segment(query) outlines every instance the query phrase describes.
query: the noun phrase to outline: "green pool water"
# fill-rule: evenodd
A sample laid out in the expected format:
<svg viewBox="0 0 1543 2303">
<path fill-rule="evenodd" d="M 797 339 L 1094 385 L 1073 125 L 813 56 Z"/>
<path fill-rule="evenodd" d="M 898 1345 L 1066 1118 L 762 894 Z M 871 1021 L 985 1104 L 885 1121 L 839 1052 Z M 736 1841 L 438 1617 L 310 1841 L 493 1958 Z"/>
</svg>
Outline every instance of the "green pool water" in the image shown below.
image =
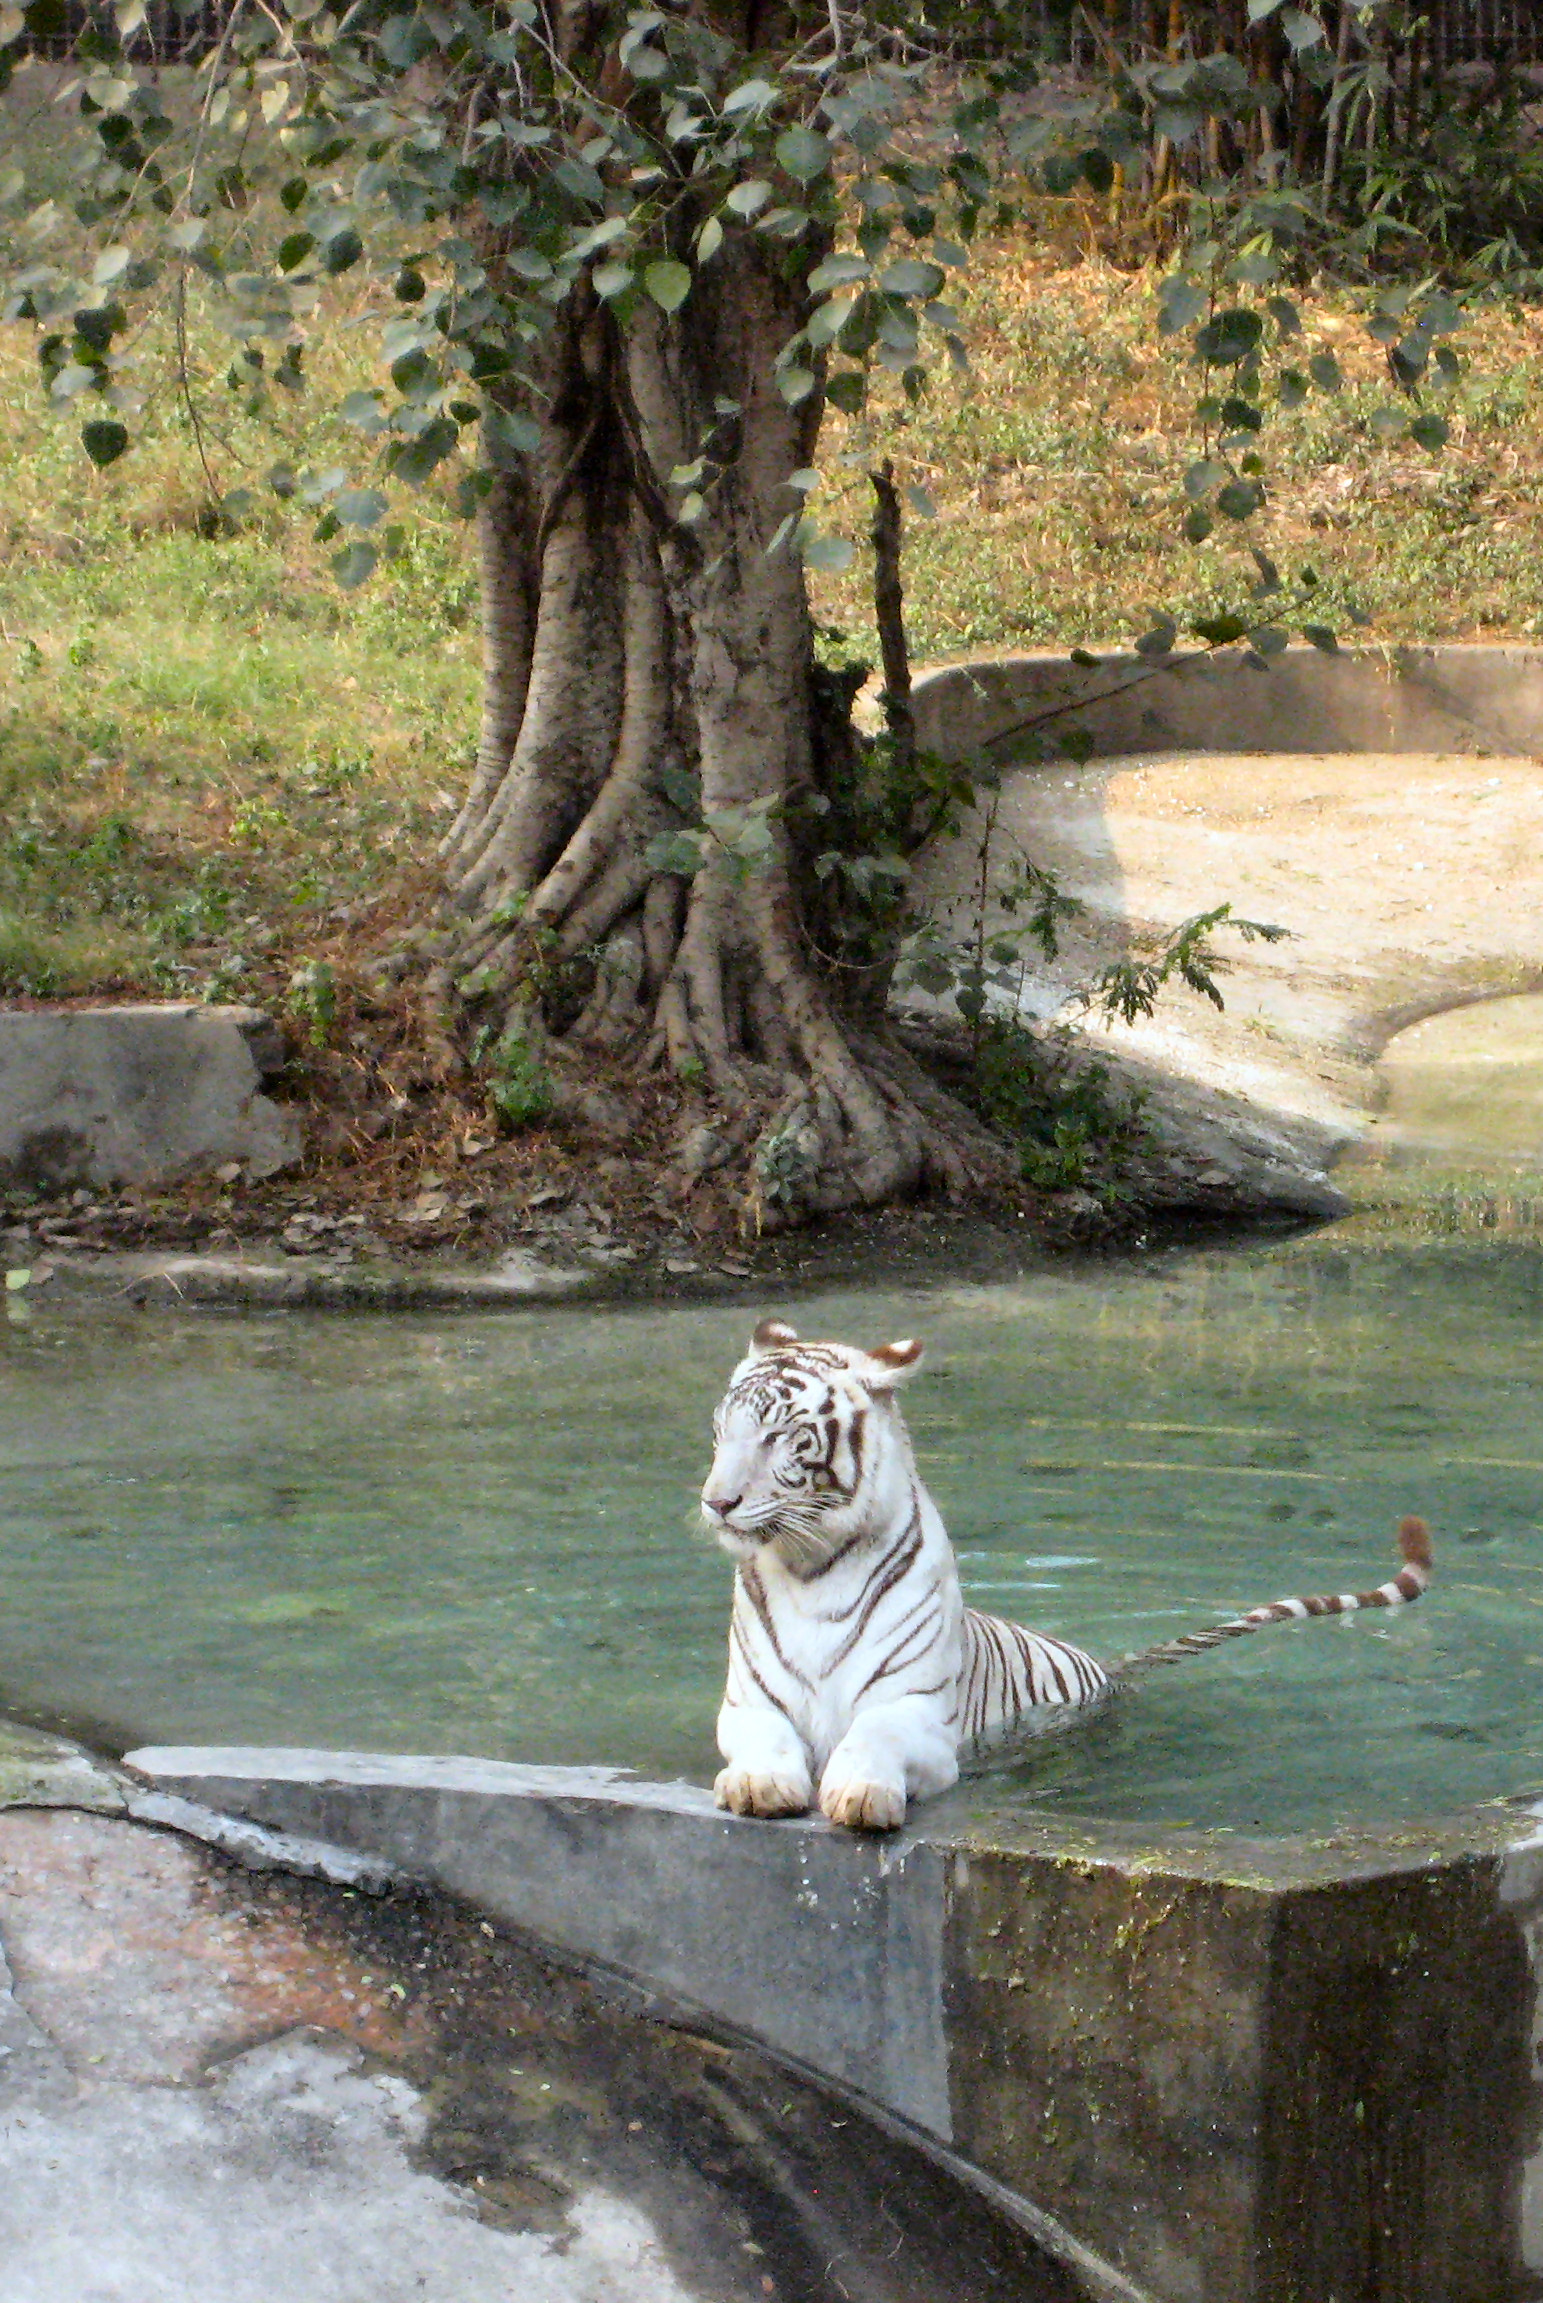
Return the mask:
<svg viewBox="0 0 1543 2303">
<path fill-rule="evenodd" d="M 731 1569 L 694 1527 L 712 1404 L 761 1304 L 459 1317 L 51 1315 L 43 1304 L 0 1329 L 0 1698 L 129 1741 L 269 1741 L 625 1764 L 647 1773 L 710 1778 Z M 1528 1240 L 1343 1249 L 1331 1234 L 1265 1251 L 1172 1252 L 1135 1264 L 1035 1270 L 1010 1283 L 783 1299 L 802 1331 L 865 1340 L 921 1333 L 931 1365 L 906 1396 L 923 1472 L 945 1512 L 973 1600 L 1114 1656 L 1282 1592 L 1363 1586 L 1391 1572 L 1397 1515 L 1419 1509 L 1438 1533 L 1438 1584 L 1418 1608 L 1277 1630 L 1162 1675 L 1111 1719 L 1016 1757 L 990 1794 L 1100 1817 L 1254 1831 L 1429 1813 L 1543 1787 L 1543 1250 Z"/>
</svg>

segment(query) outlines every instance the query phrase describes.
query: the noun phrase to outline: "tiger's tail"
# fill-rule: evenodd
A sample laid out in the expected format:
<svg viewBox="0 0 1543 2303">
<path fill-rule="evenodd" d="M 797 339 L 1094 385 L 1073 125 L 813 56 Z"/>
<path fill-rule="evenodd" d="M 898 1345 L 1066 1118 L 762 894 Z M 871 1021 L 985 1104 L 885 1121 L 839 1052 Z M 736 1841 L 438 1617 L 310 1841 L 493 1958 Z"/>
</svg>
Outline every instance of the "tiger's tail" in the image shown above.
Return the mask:
<svg viewBox="0 0 1543 2303">
<path fill-rule="evenodd" d="M 1251 1610 L 1239 1616 L 1155 1646 L 1127 1658 L 1110 1673 L 1115 1684 L 1126 1683 L 1147 1670 L 1174 1663 L 1280 1621 L 1346 1613 L 1373 1607 L 1398 1607 L 1416 1601 L 1428 1587 L 1434 1565 L 1430 1532 L 1423 1519 L 1409 1514 L 1401 1520 L 1397 1536 L 1404 1565 L 1395 1577 L 1365 1593 L 1285 1598 Z"/>
</svg>

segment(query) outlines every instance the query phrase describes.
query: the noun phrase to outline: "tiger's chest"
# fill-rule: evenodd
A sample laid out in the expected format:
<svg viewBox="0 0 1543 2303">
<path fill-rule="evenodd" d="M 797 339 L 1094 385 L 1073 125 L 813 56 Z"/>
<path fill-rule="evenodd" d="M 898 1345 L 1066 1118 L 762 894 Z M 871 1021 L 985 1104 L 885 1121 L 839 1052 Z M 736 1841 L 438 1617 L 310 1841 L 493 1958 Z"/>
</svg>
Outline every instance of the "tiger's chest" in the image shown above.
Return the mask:
<svg viewBox="0 0 1543 2303">
<path fill-rule="evenodd" d="M 948 1708 L 957 1687 L 962 1648 L 963 1606 L 947 1541 L 927 1540 L 931 1531 L 911 1529 L 908 1539 L 867 1547 L 861 1560 L 839 1561 L 817 1581 L 802 1580 L 774 1569 L 742 1569 L 736 1603 L 748 1649 L 779 1704 L 816 1754 L 828 1754 L 864 1703 L 926 1694 Z"/>
</svg>

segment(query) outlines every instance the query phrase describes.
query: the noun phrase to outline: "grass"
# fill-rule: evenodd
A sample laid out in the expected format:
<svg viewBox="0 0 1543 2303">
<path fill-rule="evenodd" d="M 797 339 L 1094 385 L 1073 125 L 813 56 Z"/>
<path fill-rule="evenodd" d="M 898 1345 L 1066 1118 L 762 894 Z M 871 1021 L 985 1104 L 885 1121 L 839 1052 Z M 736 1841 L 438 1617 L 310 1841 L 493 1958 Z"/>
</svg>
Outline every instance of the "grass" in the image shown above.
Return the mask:
<svg viewBox="0 0 1543 2303">
<path fill-rule="evenodd" d="M 814 507 L 832 527 L 860 543 L 871 508 L 862 471 L 875 455 L 892 456 L 899 476 L 927 490 L 938 517 L 909 519 L 905 571 L 911 647 L 917 662 L 1006 647 L 1099 643 L 1138 636 L 1164 607 L 1179 620 L 1236 604 L 1254 571 L 1240 532 L 1224 521 L 1202 546 L 1180 541 L 1183 469 L 1201 454 L 1193 369 L 1154 332 L 1155 273 L 1132 275 L 1096 261 L 1069 262 L 1051 235 L 997 246 L 970 285 L 953 298 L 967 316 L 973 375 L 962 386 L 943 381 L 914 409 L 891 390 L 867 441 L 829 431 L 831 482 Z M 1271 502 L 1247 529 L 1290 576 L 1306 564 L 1371 615 L 1371 641 L 1536 637 L 1543 625 L 1543 314 L 1494 302 L 1476 313 L 1458 342 L 1469 375 L 1443 404 L 1453 436 L 1440 454 L 1374 439 L 1370 418 L 1397 399 L 1347 294 L 1303 296 L 1306 343 L 1293 359 L 1331 348 L 1348 379 L 1345 390 L 1273 420 L 1264 437 Z M 816 580 L 820 613 L 870 653 L 874 649 L 863 554 L 846 575 Z M 835 465 L 844 448 L 857 468 Z"/>
<path fill-rule="evenodd" d="M 0 996 L 70 996 L 110 990 L 280 994 L 296 967 L 344 947 L 389 948 L 432 865 L 434 845 L 460 795 L 476 731 L 478 656 L 472 536 L 435 485 L 403 506 L 404 552 L 357 595 L 340 592 L 303 513 L 285 511 L 263 483 L 272 465 L 366 467 L 362 441 L 327 410 L 372 373 L 373 330 L 354 274 L 330 287 L 307 356 L 308 388 L 254 404 L 225 382 L 230 350 L 208 305 L 190 305 L 193 395 L 208 475 L 163 330 L 137 346 L 145 409 L 132 453 L 100 473 L 41 400 L 30 329 L 0 328 L 0 731 Z M 1196 453 L 1192 375 L 1152 331 L 1154 277 L 1074 258 L 1064 215 L 1047 209 L 1038 227 L 989 250 L 963 292 L 974 366 L 966 384 L 941 379 L 917 409 L 886 402 L 868 436 L 831 421 L 820 516 L 860 541 L 869 511 L 863 468 L 882 454 L 936 500 L 937 518 L 910 520 L 906 569 L 915 659 L 1030 645 L 1105 642 L 1142 631 L 1158 606 L 1183 617 L 1235 597 L 1247 558 L 1225 535 L 1197 548 L 1176 543 L 1183 469 Z M 1304 299 L 1310 349 L 1332 344 L 1353 380 L 1341 401 L 1318 398 L 1280 424 L 1262 538 L 1289 573 L 1305 561 L 1360 595 L 1377 640 L 1537 635 L 1543 617 L 1543 320 L 1493 304 L 1473 320 L 1446 453 L 1376 446 L 1366 421 L 1391 396 L 1345 296 Z M 814 580 L 816 613 L 873 654 L 865 552 L 847 574 Z M 0 102 L 0 145 L 55 134 L 35 74 Z M 251 487 L 254 510 L 233 534 L 210 516 L 213 492 Z"/>
</svg>

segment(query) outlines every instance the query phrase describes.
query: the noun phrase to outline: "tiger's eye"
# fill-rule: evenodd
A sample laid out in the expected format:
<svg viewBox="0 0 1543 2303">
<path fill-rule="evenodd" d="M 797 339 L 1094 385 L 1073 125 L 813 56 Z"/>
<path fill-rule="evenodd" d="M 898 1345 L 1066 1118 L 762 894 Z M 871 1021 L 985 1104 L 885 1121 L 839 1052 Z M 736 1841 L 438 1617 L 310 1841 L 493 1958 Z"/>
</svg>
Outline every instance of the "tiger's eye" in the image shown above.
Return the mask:
<svg viewBox="0 0 1543 2303">
<path fill-rule="evenodd" d="M 834 1486 L 835 1482 L 833 1473 L 826 1468 L 816 1468 L 812 1474 L 812 1483 L 818 1489 L 828 1489 Z"/>
</svg>

